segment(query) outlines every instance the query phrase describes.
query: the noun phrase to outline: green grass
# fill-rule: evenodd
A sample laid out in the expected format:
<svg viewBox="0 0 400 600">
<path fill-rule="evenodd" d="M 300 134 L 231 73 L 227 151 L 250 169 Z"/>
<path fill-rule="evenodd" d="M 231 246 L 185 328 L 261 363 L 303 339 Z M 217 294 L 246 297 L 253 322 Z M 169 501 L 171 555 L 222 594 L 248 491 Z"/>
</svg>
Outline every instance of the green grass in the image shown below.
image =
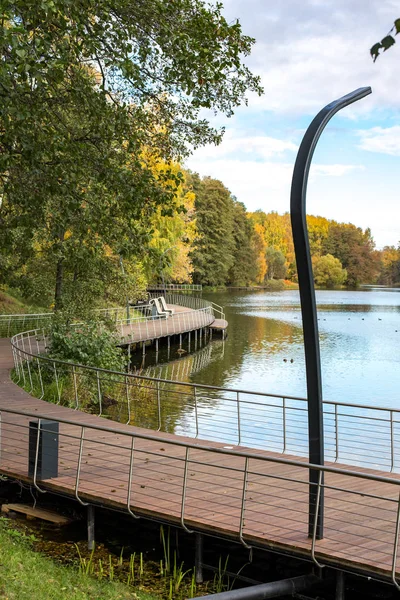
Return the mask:
<svg viewBox="0 0 400 600">
<path fill-rule="evenodd" d="M 71 567 L 65 567 L 58 564 L 31 549 L 29 537 L 18 531 L 11 528 L 6 519 L 1 518 L 0 523 L 0 599 L 9 600 L 131 600 L 159 600 L 158 597 L 139 591 L 133 591 L 125 585 L 115 582 L 99 581 L 78 571 Z"/>
</svg>

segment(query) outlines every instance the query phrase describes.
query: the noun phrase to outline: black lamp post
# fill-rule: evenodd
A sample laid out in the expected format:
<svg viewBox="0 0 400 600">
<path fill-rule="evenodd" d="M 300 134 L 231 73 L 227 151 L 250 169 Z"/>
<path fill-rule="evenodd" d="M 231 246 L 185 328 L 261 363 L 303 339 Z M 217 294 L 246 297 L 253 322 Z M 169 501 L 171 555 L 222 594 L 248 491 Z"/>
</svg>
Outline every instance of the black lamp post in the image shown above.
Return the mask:
<svg viewBox="0 0 400 600">
<path fill-rule="evenodd" d="M 306 366 L 308 413 L 309 453 L 309 463 L 317 465 L 324 465 L 324 439 L 321 371 L 319 342 L 314 284 L 306 218 L 306 197 L 308 177 L 313 154 L 318 141 L 325 127 L 330 120 L 338 111 L 370 94 L 371 88 L 367 87 L 358 89 L 325 106 L 317 115 L 310 124 L 303 138 L 297 156 L 293 173 L 291 192 L 291 220 L 300 292 L 304 339 Z M 319 477 L 319 471 L 310 468 L 309 479 L 309 536 L 313 536 L 317 505 L 317 493 Z M 323 539 L 324 498 L 322 486 L 316 525 L 316 539 Z"/>
</svg>

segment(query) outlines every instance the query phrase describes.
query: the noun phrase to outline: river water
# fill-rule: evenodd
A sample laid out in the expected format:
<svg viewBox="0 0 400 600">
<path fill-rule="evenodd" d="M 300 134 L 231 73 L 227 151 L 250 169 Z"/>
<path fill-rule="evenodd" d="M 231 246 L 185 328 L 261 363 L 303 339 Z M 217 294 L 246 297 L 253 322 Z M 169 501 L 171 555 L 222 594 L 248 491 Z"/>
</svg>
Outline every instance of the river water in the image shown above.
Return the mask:
<svg viewBox="0 0 400 600">
<path fill-rule="evenodd" d="M 196 351 L 188 353 L 181 357 L 172 349 L 169 364 L 165 365 L 165 352 L 159 355 L 160 367 L 149 369 L 149 373 L 163 378 L 176 379 L 197 383 L 286 395 L 306 397 L 305 364 L 299 292 L 290 290 L 279 292 L 239 292 L 231 291 L 208 294 L 203 296 L 223 306 L 229 323 L 228 336 L 224 343 L 218 339 Z M 366 291 L 317 291 L 318 322 L 320 337 L 323 389 L 324 400 L 400 408 L 400 289 L 372 288 Z M 154 354 L 146 358 L 148 367 L 155 364 Z"/>
</svg>

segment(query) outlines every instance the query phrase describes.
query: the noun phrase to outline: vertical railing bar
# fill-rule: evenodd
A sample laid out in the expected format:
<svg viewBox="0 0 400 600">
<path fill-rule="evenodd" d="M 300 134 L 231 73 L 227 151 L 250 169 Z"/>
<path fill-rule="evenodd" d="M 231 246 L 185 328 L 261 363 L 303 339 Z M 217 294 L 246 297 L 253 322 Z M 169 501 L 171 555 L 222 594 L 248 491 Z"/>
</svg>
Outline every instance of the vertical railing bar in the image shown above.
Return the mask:
<svg viewBox="0 0 400 600">
<path fill-rule="evenodd" d="M 188 533 L 193 533 L 193 531 L 188 528 L 185 524 L 184 520 L 185 504 L 186 500 L 187 478 L 188 471 L 189 447 L 186 447 L 185 460 L 184 470 L 183 485 L 182 493 L 181 512 L 181 520 L 180 518 L 182 528 Z"/>
<path fill-rule="evenodd" d="M 157 381 L 157 396 L 158 416 L 158 429 L 156 430 L 160 431 L 161 429 L 161 406 L 160 387 L 160 383 L 161 382 Z"/>
<path fill-rule="evenodd" d="M 393 411 L 390 411 L 390 426 L 391 446 L 391 472 L 393 471 L 394 467 L 394 462 L 395 458 L 394 453 L 394 428 Z"/>
<path fill-rule="evenodd" d="M 41 395 L 39 399 L 43 399 L 45 391 L 44 393 L 44 389 L 42 376 L 41 369 L 41 367 L 39 357 L 36 358 L 37 361 L 38 371 L 41 388 Z"/>
<path fill-rule="evenodd" d="M 129 385 L 128 381 L 128 377 L 126 374 L 125 378 L 126 390 L 127 405 L 128 419 L 127 424 L 129 424 L 131 420 L 130 401 Z"/>
<path fill-rule="evenodd" d="M 282 406 L 283 410 L 283 419 L 282 423 L 283 427 L 283 453 L 285 453 L 287 448 L 286 428 L 286 399 L 287 398 L 283 397 L 283 402 Z"/>
<path fill-rule="evenodd" d="M 313 561 L 320 569 L 324 567 L 324 565 L 322 565 L 316 560 L 315 555 L 315 551 L 316 539 L 318 524 L 318 519 L 320 504 L 322 481 L 323 470 L 319 470 L 318 477 L 318 485 L 316 501 L 314 518 L 312 538 L 311 552 L 311 556 Z"/>
<path fill-rule="evenodd" d="M 130 515 L 135 519 L 139 519 L 140 517 L 133 512 L 130 507 L 131 505 L 131 490 L 133 473 L 134 457 L 134 438 L 132 435 L 131 448 L 130 458 L 129 475 L 128 483 L 127 498 L 127 510 Z"/>
<path fill-rule="evenodd" d="M 59 382 L 58 375 L 56 367 L 56 364 L 53 360 L 53 366 L 55 378 L 57 391 L 58 396 L 58 400 L 57 404 L 60 404 L 61 400 L 61 396 L 59 386 Z"/>
<path fill-rule="evenodd" d="M 99 415 L 97 416 L 101 416 L 102 414 L 102 399 L 101 392 L 100 379 L 99 372 L 100 371 L 96 370 L 97 382 L 97 387 L 99 406 Z"/>
<path fill-rule="evenodd" d="M 78 501 L 81 505 L 86 506 L 89 504 L 81 500 L 79 496 L 79 489 L 80 477 L 81 465 L 83 449 L 84 437 L 85 431 L 85 427 L 81 426 L 81 431 L 79 451 L 77 469 L 75 487 L 75 496 Z"/>
<path fill-rule="evenodd" d="M 240 400 L 239 393 L 238 391 L 236 395 L 237 397 L 237 413 L 238 433 L 238 443 L 240 446 L 241 442 L 241 428 L 240 409 Z"/>
<path fill-rule="evenodd" d="M 41 419 L 38 419 L 37 430 L 36 448 L 35 453 L 35 463 L 34 467 L 33 484 L 36 489 L 41 493 L 46 493 L 46 491 L 41 489 L 37 484 L 38 459 L 39 455 L 40 440 L 41 428 Z"/>
<path fill-rule="evenodd" d="M 198 413 L 197 396 L 197 389 L 195 386 L 193 389 L 194 395 L 194 400 L 195 414 L 196 432 L 196 436 L 195 436 L 197 439 L 199 432 Z"/>
<path fill-rule="evenodd" d="M 73 375 L 74 391 L 75 397 L 75 401 L 76 407 L 75 405 L 75 410 L 78 410 L 79 408 L 79 403 L 78 392 L 76 374 L 76 370 L 75 365 L 73 365 L 72 370 Z"/>
<path fill-rule="evenodd" d="M 393 553 L 392 566 L 392 570 L 391 574 L 392 580 L 397 589 L 400 591 L 400 586 L 396 580 L 396 567 L 397 561 L 398 545 L 400 529 L 400 493 L 397 505 L 396 525 L 394 543 Z"/>
<path fill-rule="evenodd" d="M 29 393 L 33 392 L 33 384 L 31 372 L 30 365 L 30 361 L 28 356 L 26 360 L 27 365 L 29 378 L 30 382 L 30 388 Z"/>
<path fill-rule="evenodd" d="M 339 458 L 339 439 L 338 420 L 338 406 L 339 405 L 335 404 L 335 462 L 337 462 Z"/>
<path fill-rule="evenodd" d="M 24 361 L 22 353 L 19 347 L 18 348 L 18 354 L 20 362 L 22 374 L 23 380 L 23 384 L 24 388 L 26 384 L 26 379 L 23 364 Z"/>
<path fill-rule="evenodd" d="M 247 493 L 248 475 L 249 457 L 246 457 L 245 460 L 243 480 L 242 496 L 241 503 L 240 523 L 239 528 L 239 537 L 240 541 L 245 548 L 250 550 L 253 548 L 246 543 L 243 537 L 244 523 L 245 513 L 246 499 Z"/>
</svg>

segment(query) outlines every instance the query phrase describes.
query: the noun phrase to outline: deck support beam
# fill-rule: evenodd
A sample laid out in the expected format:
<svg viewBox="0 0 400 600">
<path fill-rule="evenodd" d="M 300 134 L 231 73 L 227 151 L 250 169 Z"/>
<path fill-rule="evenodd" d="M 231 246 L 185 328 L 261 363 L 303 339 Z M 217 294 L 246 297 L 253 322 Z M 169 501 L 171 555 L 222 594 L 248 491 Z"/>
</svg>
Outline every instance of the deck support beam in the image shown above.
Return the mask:
<svg viewBox="0 0 400 600">
<path fill-rule="evenodd" d="M 309 463 L 320 466 L 324 465 L 324 443 L 323 420 L 322 387 L 319 340 L 314 282 L 306 218 L 306 197 L 309 172 L 314 151 L 321 135 L 329 121 L 338 111 L 371 93 L 371 87 L 359 89 L 327 105 L 318 113 L 309 126 L 300 145 L 295 164 L 292 179 L 290 212 L 300 292 L 304 339 L 307 384 L 309 451 Z M 316 519 L 319 470 L 310 468 L 309 479 L 309 513 L 308 534 L 315 539 L 323 539 L 324 505 L 324 497 L 323 476 L 321 482 L 319 511 Z"/>
<path fill-rule="evenodd" d="M 88 546 L 88 550 L 91 551 L 94 549 L 95 545 L 95 509 L 94 505 L 89 504 L 87 507 L 87 524 Z"/>
<path fill-rule="evenodd" d="M 203 583 L 203 535 L 200 533 L 196 533 L 195 536 L 195 578 L 197 584 Z"/>
<path fill-rule="evenodd" d="M 342 571 L 337 571 L 336 578 L 336 587 L 335 600 L 345 600 L 345 573 Z"/>
</svg>

